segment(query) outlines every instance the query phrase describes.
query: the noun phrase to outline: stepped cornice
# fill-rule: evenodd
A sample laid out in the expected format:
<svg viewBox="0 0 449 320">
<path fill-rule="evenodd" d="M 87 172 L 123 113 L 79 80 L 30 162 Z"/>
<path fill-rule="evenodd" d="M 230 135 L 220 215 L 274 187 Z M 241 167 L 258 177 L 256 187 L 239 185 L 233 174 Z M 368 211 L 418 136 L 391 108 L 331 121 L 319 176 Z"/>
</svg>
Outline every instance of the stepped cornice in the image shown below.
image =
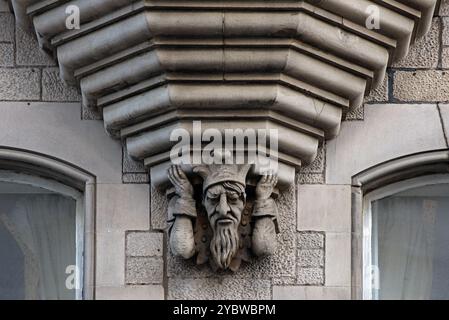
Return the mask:
<svg viewBox="0 0 449 320">
<path fill-rule="evenodd" d="M 395 61 L 405 57 L 414 41 L 429 30 L 437 0 L 310 0 L 306 1 L 202 0 L 11 0 L 17 23 L 35 32 L 42 49 L 52 53 L 58 61 L 62 80 L 80 88 L 85 106 L 103 113 L 106 131 L 115 138 L 123 139 L 131 156 L 144 162 L 153 172 L 153 183 L 159 186 L 167 184 L 165 169 L 169 163 L 169 152 L 173 145 L 169 138 L 171 130 L 177 127 L 192 131 L 192 120 L 201 120 L 205 128 L 212 127 L 222 130 L 229 128 L 279 129 L 279 158 L 281 163 L 280 184 L 286 185 L 294 180 L 294 169 L 311 162 L 316 156 L 320 142 L 338 135 L 341 123 L 347 113 L 361 105 L 365 96 L 382 83 L 388 66 Z M 68 30 L 66 24 L 68 6 L 76 6 L 80 13 L 80 29 Z M 371 28 L 367 22 L 378 13 L 378 28 Z"/>
</svg>

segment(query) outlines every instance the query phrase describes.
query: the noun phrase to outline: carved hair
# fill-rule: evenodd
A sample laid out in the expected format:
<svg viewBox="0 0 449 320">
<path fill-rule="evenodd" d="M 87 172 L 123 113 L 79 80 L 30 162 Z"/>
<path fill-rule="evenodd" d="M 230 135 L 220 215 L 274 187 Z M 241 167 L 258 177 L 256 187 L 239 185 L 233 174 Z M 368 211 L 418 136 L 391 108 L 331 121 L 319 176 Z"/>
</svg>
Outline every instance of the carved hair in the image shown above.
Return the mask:
<svg viewBox="0 0 449 320">
<path fill-rule="evenodd" d="M 221 184 L 226 190 L 230 190 L 238 193 L 240 197 L 242 197 L 245 201 L 246 199 L 246 195 L 245 186 L 241 185 L 240 183 L 232 182 L 225 182 Z"/>
</svg>

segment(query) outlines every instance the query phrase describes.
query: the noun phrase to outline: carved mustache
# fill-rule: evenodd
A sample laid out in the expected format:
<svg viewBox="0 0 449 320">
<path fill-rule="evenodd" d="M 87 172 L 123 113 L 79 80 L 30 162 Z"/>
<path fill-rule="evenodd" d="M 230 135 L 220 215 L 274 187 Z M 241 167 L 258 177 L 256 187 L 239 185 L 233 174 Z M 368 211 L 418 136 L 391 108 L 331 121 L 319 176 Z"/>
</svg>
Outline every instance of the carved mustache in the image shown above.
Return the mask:
<svg viewBox="0 0 449 320">
<path fill-rule="evenodd" d="M 212 220 L 214 223 L 215 228 L 217 228 L 221 225 L 233 224 L 237 225 L 239 222 L 237 217 L 235 217 L 232 213 L 224 215 L 219 213 L 215 213 L 211 218 L 211 222 Z"/>
</svg>

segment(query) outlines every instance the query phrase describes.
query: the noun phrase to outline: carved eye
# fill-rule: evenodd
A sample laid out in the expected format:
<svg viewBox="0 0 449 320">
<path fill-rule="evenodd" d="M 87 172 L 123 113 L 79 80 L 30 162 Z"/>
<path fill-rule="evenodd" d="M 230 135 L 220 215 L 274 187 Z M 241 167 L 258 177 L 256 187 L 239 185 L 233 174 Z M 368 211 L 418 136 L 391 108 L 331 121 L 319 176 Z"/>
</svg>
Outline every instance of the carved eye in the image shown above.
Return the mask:
<svg viewBox="0 0 449 320">
<path fill-rule="evenodd" d="M 207 199 L 212 202 L 217 202 L 219 199 L 219 195 L 207 195 Z"/>
<path fill-rule="evenodd" d="M 238 202 L 239 200 L 239 196 L 236 194 L 231 194 L 227 196 L 227 198 L 228 202 L 234 204 Z"/>
</svg>

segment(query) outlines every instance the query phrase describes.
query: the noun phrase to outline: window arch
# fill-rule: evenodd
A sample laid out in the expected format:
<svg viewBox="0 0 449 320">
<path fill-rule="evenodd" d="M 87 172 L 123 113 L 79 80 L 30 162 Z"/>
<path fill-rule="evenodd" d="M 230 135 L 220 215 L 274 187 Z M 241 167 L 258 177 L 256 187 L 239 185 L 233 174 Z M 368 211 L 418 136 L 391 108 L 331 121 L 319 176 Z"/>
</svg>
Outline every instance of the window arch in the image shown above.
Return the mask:
<svg viewBox="0 0 449 320">
<path fill-rule="evenodd" d="M 449 227 L 449 151 L 444 150 L 417 154 L 393 160 L 362 172 L 353 178 L 353 255 L 352 259 L 353 277 L 353 298 L 364 299 L 429 299 L 447 298 L 449 283 L 440 280 L 449 278 L 445 273 L 449 264 L 449 255 L 442 244 L 449 242 L 443 226 Z"/>
<path fill-rule="evenodd" d="M 67 163 L 43 155 L 21 150 L 0 147 L 0 238 L 3 238 L 3 249 L 0 244 L 0 251 L 9 262 L 4 264 L 3 289 L 11 289 L 7 294 L 3 293 L 4 298 L 49 299 L 93 299 L 94 267 L 94 211 L 95 178 L 90 174 Z M 8 279 L 8 271 L 12 275 Z M 0 297 L 2 288 L 0 284 Z"/>
</svg>

